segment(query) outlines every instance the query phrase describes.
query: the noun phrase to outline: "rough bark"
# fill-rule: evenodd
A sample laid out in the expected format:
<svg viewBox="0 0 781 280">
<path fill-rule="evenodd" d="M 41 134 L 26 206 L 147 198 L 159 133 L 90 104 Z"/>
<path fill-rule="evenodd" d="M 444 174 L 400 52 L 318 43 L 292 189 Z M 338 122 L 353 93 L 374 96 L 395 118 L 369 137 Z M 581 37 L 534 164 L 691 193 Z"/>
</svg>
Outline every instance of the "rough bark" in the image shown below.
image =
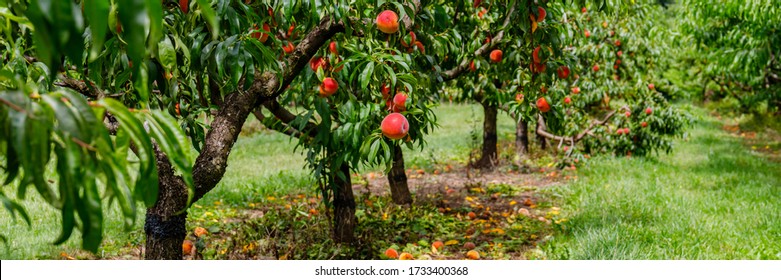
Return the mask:
<svg viewBox="0 0 781 280">
<path fill-rule="evenodd" d="M 390 187 L 392 200 L 395 204 L 403 205 L 401 204 L 412 204 L 412 197 L 408 185 L 405 169 L 402 148 L 398 145 L 393 145 L 394 153 L 392 168 L 387 175 Z"/>
<path fill-rule="evenodd" d="M 497 158 L 497 117 L 498 109 L 496 105 L 493 105 L 486 101 L 482 101 L 481 104 L 484 110 L 483 140 L 481 157 L 478 161 L 474 163 L 474 167 L 485 169 L 492 168 Z"/>
<path fill-rule="evenodd" d="M 175 171 L 167 157 L 155 146 L 156 161 L 158 172 L 158 179 L 159 189 L 158 200 L 154 206 L 147 209 L 145 224 L 146 241 L 145 258 L 161 260 L 181 260 L 183 255 L 182 244 L 186 235 L 185 223 L 187 214 L 186 210 L 187 204 L 187 187 L 180 178 L 175 175 Z"/>
<path fill-rule="evenodd" d="M 257 73 L 252 86 L 248 90 L 230 93 L 221 101 L 220 108 L 211 124 L 211 128 L 205 137 L 204 146 L 193 167 L 193 178 L 195 186 L 195 194 L 192 202 L 197 201 L 216 186 L 225 174 L 229 154 L 249 114 L 256 108 L 267 101 L 275 99 L 284 89 L 304 68 L 313 55 L 335 34 L 344 31 L 344 24 L 325 18 L 301 41 L 295 51 L 289 56 L 280 79 L 273 73 Z M 145 259 L 182 259 L 181 245 L 185 236 L 186 204 L 187 194 L 185 185 L 180 177 L 175 176 L 173 170 L 164 155 L 159 153 L 164 160 L 158 159 L 160 186 L 160 191 L 157 204 L 148 210 L 145 228 L 147 239 Z M 212 95 L 214 102 L 220 102 L 216 95 Z M 352 216 L 354 217 L 354 200 L 352 200 Z M 351 236 L 354 223 L 349 227 Z M 347 200 L 346 194 L 342 200 Z M 349 197 L 352 198 L 351 188 Z"/>
<path fill-rule="evenodd" d="M 357 222 L 355 215 L 356 204 L 354 197 L 350 175 L 350 167 L 346 164 L 340 165 L 340 172 L 344 175 L 344 179 L 339 176 L 335 176 L 333 180 L 334 199 L 333 203 L 334 209 L 334 225 L 333 240 L 337 243 L 353 243 L 355 239 L 354 233 Z"/>
<path fill-rule="evenodd" d="M 547 129 L 546 125 L 545 124 L 543 116 L 539 116 L 537 124 L 536 131 L 546 131 Z M 541 150 L 545 150 L 547 147 L 547 138 L 546 138 L 542 135 L 538 133 L 537 134 L 537 139 L 540 145 Z"/>
<path fill-rule="evenodd" d="M 196 185 L 194 201 L 198 200 L 215 187 L 224 175 L 229 154 L 249 114 L 260 105 L 274 99 L 283 92 L 285 87 L 298 75 L 321 46 L 335 34 L 344 31 L 344 24 L 332 22 L 326 18 L 303 39 L 292 54 L 290 54 L 283 72 L 281 81 L 274 73 L 257 74 L 253 85 L 245 92 L 235 92 L 226 96 L 211 125 L 211 129 L 206 135 L 204 147 L 197 159 L 193 169 L 193 178 Z"/>
<path fill-rule="evenodd" d="M 515 138 L 516 153 L 520 156 L 524 156 L 528 154 L 529 150 L 528 126 L 528 123 L 522 119 L 518 119 L 516 126 L 516 140 Z"/>
</svg>

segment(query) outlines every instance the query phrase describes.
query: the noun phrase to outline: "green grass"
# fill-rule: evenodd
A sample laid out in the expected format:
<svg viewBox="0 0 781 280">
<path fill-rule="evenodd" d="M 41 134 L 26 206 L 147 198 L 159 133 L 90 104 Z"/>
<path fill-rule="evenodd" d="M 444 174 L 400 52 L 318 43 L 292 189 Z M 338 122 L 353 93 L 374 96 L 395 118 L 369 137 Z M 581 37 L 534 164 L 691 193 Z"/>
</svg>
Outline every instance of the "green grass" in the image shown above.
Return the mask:
<svg viewBox="0 0 781 280">
<path fill-rule="evenodd" d="M 19 217 L 13 222 L 11 215 L 4 209 L 0 210 L 0 233 L 7 238 L 8 243 L 4 245 L 0 242 L 0 259 L 6 260 L 11 259 L 44 259 L 61 258 L 60 253 L 65 251 L 69 256 L 75 248 L 81 248 L 81 235 L 79 231 L 75 230 L 68 241 L 61 245 L 56 245 L 52 243 L 60 235 L 61 227 L 61 217 L 58 210 L 50 206 L 34 191 L 29 191 L 27 200 L 21 202 L 30 217 L 31 223 L 30 227 Z M 140 244 L 144 237 L 142 233 L 144 215 L 142 210 L 137 216 L 135 230 L 131 232 L 125 231 L 120 210 L 116 204 L 104 211 L 104 241 L 96 257 L 110 257 L 127 244 Z"/>
<path fill-rule="evenodd" d="M 296 141 L 276 132 L 262 131 L 248 136 L 243 134 L 237 142 L 230 156 L 227 170 L 224 178 L 217 187 L 196 204 L 204 208 L 193 207 L 189 211 L 191 217 L 203 217 L 209 206 L 219 201 L 223 204 L 236 208 L 244 207 L 249 203 L 261 201 L 264 197 L 281 193 L 302 192 L 314 193 L 315 189 L 300 148 L 295 152 Z M 29 227 L 21 220 L 13 222 L 9 213 L 0 209 L 0 234 L 8 238 L 8 246 L 0 246 L 0 259 L 41 259 L 60 258 L 60 252 L 73 253 L 80 245 L 80 234 L 76 231 L 64 245 L 55 245 L 51 244 L 60 234 L 60 216 L 57 210 L 46 203 L 31 190 L 28 199 L 21 202 L 30 216 L 33 224 Z M 435 109 L 440 125 L 429 138 L 426 146 L 422 151 L 416 147 L 405 152 L 407 166 L 429 164 L 433 159 L 439 161 L 466 160 L 471 144 L 469 133 L 474 127 L 481 128 L 481 107 L 474 105 L 444 105 Z M 118 211 L 115 207 L 106 211 L 105 240 L 97 257 L 110 257 L 118 254 L 121 247 L 128 244 L 137 245 L 143 243 L 143 208 L 139 212 L 136 224 L 130 231 L 125 231 Z M 513 121 L 505 114 L 500 114 L 499 119 L 500 132 L 503 139 L 511 139 L 514 129 Z M 255 119 L 250 119 L 247 126 L 257 126 Z M 370 169 L 380 170 L 379 166 Z"/>
<path fill-rule="evenodd" d="M 416 146 L 412 149 L 405 149 L 404 153 L 406 166 L 421 165 L 426 165 L 437 162 L 456 162 L 466 164 L 471 149 L 478 149 L 482 139 L 483 114 L 480 105 L 450 105 L 444 104 L 434 109 L 437 119 L 438 126 L 432 134 L 425 137 L 426 142 L 423 151 Z M 497 119 L 498 132 L 500 141 L 509 141 L 514 139 L 515 123 L 506 113 L 500 112 Z M 477 137 L 477 142 L 473 142 L 471 132 Z"/>
<path fill-rule="evenodd" d="M 720 124 L 705 117 L 690 130 L 688 141 L 677 141 L 674 153 L 654 159 L 597 157 L 582 169 L 578 180 L 569 185 L 551 190 L 562 195 L 563 212 L 569 220 L 562 231 L 542 247 L 548 258 L 599 259 L 781 259 L 781 165 L 768 162 L 755 155 L 736 138 L 732 138 L 720 130 Z M 190 218 L 201 219 L 216 201 L 221 201 L 225 209 L 240 209 L 249 203 L 262 201 L 264 197 L 284 193 L 314 193 L 314 187 L 300 151 L 292 152 L 296 142 L 283 135 L 266 131 L 240 137 L 230 157 L 226 175 L 220 184 L 190 211 Z M 8 212 L 0 210 L 0 233 L 8 237 L 9 245 L 0 249 L 0 259 L 36 259 L 59 258 L 60 252 L 73 252 L 81 245 L 77 231 L 65 245 L 57 246 L 50 244 L 59 235 L 59 213 L 30 192 L 30 198 L 23 202 L 34 223 L 29 229 L 22 221 L 12 222 Z M 415 165 L 424 166 L 437 162 L 466 162 L 470 149 L 479 144 L 482 112 L 478 105 L 444 105 L 435 109 L 440 126 L 427 139 L 427 144 L 422 151 L 416 147 L 404 152 L 408 169 Z M 97 257 L 111 257 L 127 253 L 121 250 L 128 244 L 137 245 L 143 242 L 143 213 L 139 213 L 137 224 L 130 232 L 124 231 L 117 209 L 110 209 L 106 215 L 105 241 Z M 499 141 L 512 141 L 514 132 L 514 122 L 505 114 L 499 114 Z M 469 133 L 476 128 L 478 140 L 474 143 Z"/>
<path fill-rule="evenodd" d="M 563 212 L 569 220 L 565 229 L 543 248 L 548 258 L 557 259 L 781 259 L 781 165 L 767 161 L 753 154 L 743 146 L 738 138 L 732 138 L 719 129 L 720 124 L 709 118 L 704 118 L 693 126 L 687 139 L 678 141 L 673 153 L 652 159 L 602 157 L 594 160 L 583 171 L 578 181 L 557 190 L 563 193 L 564 201 Z"/>
<path fill-rule="evenodd" d="M 295 192 L 313 192 L 315 188 L 310 176 L 310 172 L 305 165 L 305 158 L 300 147 L 294 152 L 297 140 L 273 131 L 263 131 L 247 137 L 243 136 L 239 138 L 230 156 L 225 177 L 213 191 L 207 194 L 200 203 L 207 204 L 220 200 L 224 203 L 240 205 L 255 201 L 272 194 Z M 427 139 L 422 151 L 417 145 L 411 149 L 405 148 L 405 164 L 409 167 L 416 165 L 427 165 L 433 162 L 465 162 L 468 157 L 471 145 L 475 145 L 470 138 L 470 132 L 473 128 L 482 129 L 482 109 L 476 105 L 444 105 L 435 109 L 439 126 Z M 512 119 L 506 114 L 500 114 L 498 120 L 500 139 L 505 140 L 513 139 L 515 126 Z M 375 166 L 360 169 L 379 170 L 383 168 Z M 248 125 L 254 125 L 255 120 L 251 118 Z"/>
</svg>

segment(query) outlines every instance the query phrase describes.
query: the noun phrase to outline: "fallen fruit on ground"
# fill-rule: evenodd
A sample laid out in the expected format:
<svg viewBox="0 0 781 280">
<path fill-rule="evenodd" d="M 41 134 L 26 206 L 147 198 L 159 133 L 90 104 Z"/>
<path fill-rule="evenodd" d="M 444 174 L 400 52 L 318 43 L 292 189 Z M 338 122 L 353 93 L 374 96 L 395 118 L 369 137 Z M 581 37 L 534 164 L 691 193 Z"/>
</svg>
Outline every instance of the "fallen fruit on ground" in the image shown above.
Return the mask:
<svg viewBox="0 0 781 280">
<path fill-rule="evenodd" d="M 467 252 L 466 255 L 467 258 L 472 260 L 476 260 L 480 259 L 480 256 L 478 252 L 473 250 L 471 250 Z"/>
<path fill-rule="evenodd" d="M 189 255 L 193 253 L 194 245 L 192 241 L 188 240 L 184 240 L 183 244 L 182 245 L 182 251 L 183 255 Z"/>
<path fill-rule="evenodd" d="M 196 237 L 201 237 L 208 234 L 208 232 L 205 228 L 201 227 L 197 227 L 194 229 L 194 233 Z"/>
<path fill-rule="evenodd" d="M 389 248 L 384 252 L 385 256 L 391 259 L 395 259 L 399 257 L 399 256 L 398 252 L 394 249 L 393 248 Z"/>
<path fill-rule="evenodd" d="M 440 250 L 444 245 L 445 244 L 441 241 L 436 241 L 432 243 L 432 246 L 437 249 Z"/>
<path fill-rule="evenodd" d="M 468 250 L 472 250 L 477 247 L 476 246 L 473 242 L 467 242 L 463 245 L 463 249 L 464 248 Z"/>
<path fill-rule="evenodd" d="M 414 258 L 412 254 L 404 252 L 405 253 L 401 253 L 400 257 L 399 255 L 399 260 L 414 260 Z"/>
</svg>

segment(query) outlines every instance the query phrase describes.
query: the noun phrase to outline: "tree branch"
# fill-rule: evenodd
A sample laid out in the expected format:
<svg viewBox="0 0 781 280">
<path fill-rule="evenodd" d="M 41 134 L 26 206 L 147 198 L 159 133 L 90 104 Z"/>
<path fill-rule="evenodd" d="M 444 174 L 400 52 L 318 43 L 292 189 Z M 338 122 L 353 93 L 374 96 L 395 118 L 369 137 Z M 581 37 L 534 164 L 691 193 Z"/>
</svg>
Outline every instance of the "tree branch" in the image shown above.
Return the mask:
<svg viewBox="0 0 781 280">
<path fill-rule="evenodd" d="M 305 136 L 301 132 L 293 128 L 288 125 L 283 123 L 277 119 L 272 120 L 267 118 L 260 109 L 253 110 L 253 115 L 258 119 L 261 124 L 270 129 L 274 130 L 292 137 L 299 138 Z"/>
<path fill-rule="evenodd" d="M 489 43 L 482 46 L 474 52 L 474 56 L 477 57 L 485 55 L 487 52 L 495 46 L 503 39 L 504 31 L 509 24 L 513 14 L 514 14 L 516 8 L 514 4 L 508 11 L 504 22 L 501 28 L 503 30 L 495 35 Z M 455 68 L 442 72 L 440 76 L 443 82 L 446 81 L 452 80 L 460 76 L 468 67 L 471 60 L 472 59 L 466 58 L 458 65 Z"/>
<path fill-rule="evenodd" d="M 326 17 L 301 41 L 283 66 L 282 78 L 270 72 L 256 74 L 255 80 L 248 91 L 239 91 L 229 94 L 225 97 L 224 102 L 217 113 L 205 138 L 204 147 L 196 160 L 193 170 L 193 177 L 195 185 L 194 203 L 215 187 L 222 178 L 226 170 L 228 157 L 245 121 L 250 113 L 263 103 L 276 99 L 304 68 L 320 48 L 337 33 L 345 31 L 344 22 L 333 22 L 330 18 Z"/>
<path fill-rule="evenodd" d="M 264 104 L 264 107 L 268 109 L 272 113 L 275 118 L 288 126 L 292 127 L 301 132 L 313 138 L 318 132 L 318 128 L 316 124 L 308 121 L 305 123 L 303 129 L 295 128 L 292 123 L 297 119 L 297 116 L 289 111 L 279 104 L 275 99 Z"/>
<path fill-rule="evenodd" d="M 579 133 L 574 136 L 565 136 L 555 135 L 545 130 L 540 126 L 537 127 L 536 133 L 541 136 L 554 141 L 560 141 L 560 144 L 565 141 L 569 142 L 573 146 L 578 142 L 587 136 L 593 136 L 592 130 L 596 127 L 604 125 L 618 112 L 622 110 L 629 111 L 628 107 L 624 106 L 607 114 L 602 120 L 598 121 L 592 121 L 588 127 L 583 132 Z M 540 114 L 537 121 L 543 122 L 542 116 Z"/>
</svg>

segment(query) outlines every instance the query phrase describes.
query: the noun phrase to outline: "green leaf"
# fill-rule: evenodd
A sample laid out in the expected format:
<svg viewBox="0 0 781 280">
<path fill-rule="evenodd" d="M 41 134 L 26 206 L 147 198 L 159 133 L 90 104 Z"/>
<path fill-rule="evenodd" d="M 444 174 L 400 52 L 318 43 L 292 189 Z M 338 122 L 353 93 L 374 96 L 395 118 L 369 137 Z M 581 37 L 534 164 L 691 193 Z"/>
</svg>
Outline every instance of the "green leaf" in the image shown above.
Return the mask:
<svg viewBox="0 0 781 280">
<path fill-rule="evenodd" d="M 89 61 L 94 61 L 99 55 L 102 49 L 104 48 L 105 36 L 108 31 L 108 19 L 110 12 L 109 1 L 105 0 L 84 0 L 84 12 L 90 28 L 92 41 L 92 47 L 90 51 Z"/>
<path fill-rule="evenodd" d="M 165 114 L 160 111 L 153 111 L 147 119 L 149 123 L 149 129 L 156 142 L 160 148 L 167 156 L 174 167 L 180 171 L 183 180 L 188 188 L 188 206 L 194 195 L 194 185 L 192 175 L 192 165 L 189 159 L 186 151 L 190 146 L 184 133 L 173 118 L 169 115 Z"/>
<path fill-rule="evenodd" d="M 76 200 L 76 210 L 81 221 L 82 241 L 82 248 L 95 253 L 97 250 L 102 240 L 103 234 L 102 230 L 103 226 L 103 216 L 100 198 L 97 185 L 94 180 L 83 180 L 83 194 L 81 199 Z M 88 173 L 87 178 L 94 178 L 91 167 L 84 170 Z"/>
<path fill-rule="evenodd" d="M 134 198 L 143 200 L 148 208 L 153 206 L 157 199 L 158 191 L 158 178 L 153 147 L 149 136 L 145 130 L 141 121 L 131 114 L 122 104 L 115 100 L 106 97 L 98 102 L 116 117 L 120 124 L 120 129 L 126 130 L 136 147 L 136 153 L 140 161 L 139 168 L 139 172 L 134 190 Z"/>
<path fill-rule="evenodd" d="M 77 194 L 80 187 L 78 175 L 78 170 L 80 163 L 80 152 L 73 142 L 68 141 L 61 145 L 55 145 L 55 153 L 58 159 L 57 164 L 57 171 L 60 177 L 59 189 L 61 199 L 63 203 L 61 208 L 62 224 L 62 231 L 60 235 L 54 242 L 55 246 L 61 244 L 68 240 L 71 235 L 76 224 L 74 212 L 75 210 L 75 202 L 79 196 Z"/>
<path fill-rule="evenodd" d="M 163 32 L 162 27 L 163 17 L 162 2 L 157 0 L 146 0 L 146 7 L 148 8 L 149 28 L 149 36 L 147 45 L 150 53 L 154 54 L 157 53 L 158 44 L 163 36 Z"/>
<path fill-rule="evenodd" d="M 197 4 L 198 4 L 201 11 L 206 20 L 209 24 L 210 28 L 210 31 L 212 35 L 212 39 L 216 39 L 219 34 L 219 23 L 214 11 L 210 5 L 210 0 L 197 0 Z"/>
<path fill-rule="evenodd" d="M 379 138 L 372 143 L 368 157 L 369 160 L 375 159 L 377 154 L 379 151 L 380 145 L 383 139 Z"/>
<path fill-rule="evenodd" d="M 100 166 L 106 178 L 107 193 L 111 192 L 113 198 L 119 203 L 121 211 L 124 217 L 125 228 L 130 229 L 134 222 L 136 214 L 136 210 L 135 203 L 133 199 L 132 192 L 129 187 L 130 183 L 130 177 L 125 166 L 128 166 L 127 157 L 127 149 L 129 145 L 129 138 L 127 134 L 124 130 L 117 130 L 117 146 L 116 151 L 112 151 L 111 147 L 111 143 L 107 143 L 100 138 L 96 143 L 96 147 L 104 160 Z"/>
<path fill-rule="evenodd" d="M 366 65 L 364 69 L 359 76 L 360 86 L 361 84 L 361 89 L 362 89 L 366 90 L 367 88 L 373 73 L 374 69 L 374 62 L 372 61 Z"/>
<path fill-rule="evenodd" d="M 146 6 L 145 0 L 117 0 L 118 6 L 119 19 L 123 29 L 122 37 L 127 44 L 126 50 L 129 58 L 133 63 L 133 69 L 134 85 L 139 94 L 143 103 L 147 102 L 149 94 L 146 84 L 146 66 L 144 62 L 146 57 L 146 30 L 150 23 Z"/>
<path fill-rule="evenodd" d="M 174 74 L 177 64 L 176 52 L 170 38 L 166 36 L 159 44 L 159 50 L 158 48 L 160 62 L 167 73 Z"/>
</svg>

